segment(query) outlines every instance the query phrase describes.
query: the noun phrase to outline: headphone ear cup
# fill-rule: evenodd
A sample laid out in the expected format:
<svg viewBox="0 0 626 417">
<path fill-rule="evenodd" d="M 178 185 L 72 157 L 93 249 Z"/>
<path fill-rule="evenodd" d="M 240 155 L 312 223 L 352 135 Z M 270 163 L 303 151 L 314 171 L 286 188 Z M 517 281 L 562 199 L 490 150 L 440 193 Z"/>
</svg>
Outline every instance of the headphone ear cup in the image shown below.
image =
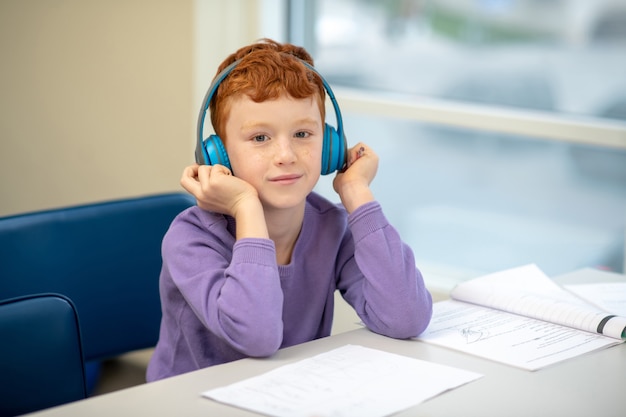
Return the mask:
<svg viewBox="0 0 626 417">
<path fill-rule="evenodd" d="M 222 165 L 226 167 L 232 171 L 229 159 L 222 141 L 217 135 L 212 135 L 203 141 L 203 154 L 206 165 L 213 165 L 218 164 Z"/>
<path fill-rule="evenodd" d="M 322 154 L 322 167 L 321 174 L 324 175 L 330 174 L 336 171 L 341 170 L 345 167 L 347 160 L 347 144 L 344 136 L 338 133 L 335 128 L 325 123 L 325 126 Z"/>
</svg>

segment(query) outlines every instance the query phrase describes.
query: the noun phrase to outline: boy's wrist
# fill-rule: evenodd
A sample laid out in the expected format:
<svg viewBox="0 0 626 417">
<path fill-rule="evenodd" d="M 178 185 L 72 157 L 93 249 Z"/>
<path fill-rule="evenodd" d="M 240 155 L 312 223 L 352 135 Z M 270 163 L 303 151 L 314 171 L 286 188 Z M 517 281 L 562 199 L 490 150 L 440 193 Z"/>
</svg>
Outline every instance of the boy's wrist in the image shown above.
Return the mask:
<svg viewBox="0 0 626 417">
<path fill-rule="evenodd" d="M 346 209 L 348 213 L 351 213 L 359 207 L 369 202 L 375 201 L 374 195 L 368 185 L 354 183 L 352 184 L 345 184 L 339 194 L 343 205 Z"/>
<path fill-rule="evenodd" d="M 270 238 L 265 220 L 263 207 L 258 197 L 248 197 L 238 202 L 233 212 L 233 216 L 236 222 L 236 239 L 247 238 Z"/>
</svg>

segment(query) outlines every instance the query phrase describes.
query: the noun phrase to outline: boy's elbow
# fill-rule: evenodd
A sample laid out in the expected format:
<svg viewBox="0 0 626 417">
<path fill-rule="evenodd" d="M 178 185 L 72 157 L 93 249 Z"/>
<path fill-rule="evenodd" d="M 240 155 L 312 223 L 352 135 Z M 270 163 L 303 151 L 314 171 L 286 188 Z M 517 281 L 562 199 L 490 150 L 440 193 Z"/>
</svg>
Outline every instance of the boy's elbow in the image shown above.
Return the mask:
<svg viewBox="0 0 626 417">
<path fill-rule="evenodd" d="M 279 331 L 273 331 L 269 330 L 265 331 L 255 331 L 253 335 L 248 336 L 245 345 L 240 348 L 241 352 L 247 356 L 252 357 L 260 358 L 272 356 L 274 354 L 278 351 L 282 343 L 282 329 Z"/>
<path fill-rule="evenodd" d="M 405 325 L 401 325 L 400 328 L 403 334 L 403 338 L 410 338 L 417 337 L 425 331 L 429 325 L 432 317 L 432 297 L 429 292 L 425 291 L 420 301 L 412 304 L 412 307 L 408 309 L 410 312 L 410 319 L 404 321 Z"/>
<path fill-rule="evenodd" d="M 417 337 L 423 333 L 427 328 L 430 322 L 431 317 L 430 313 L 428 316 L 418 320 L 414 327 L 413 327 L 411 336 L 408 336 L 408 338 Z"/>
<path fill-rule="evenodd" d="M 379 333 L 386 335 L 386 336 L 398 339 L 410 339 L 418 336 L 426 330 L 430 322 L 432 315 L 432 303 L 428 303 L 418 308 L 411 308 L 407 309 L 400 315 L 388 321 L 389 324 L 383 327 Z"/>
<path fill-rule="evenodd" d="M 249 347 L 248 352 L 244 352 L 247 356 L 255 358 L 264 358 L 269 357 L 273 355 L 278 351 L 280 347 L 280 343 L 261 343 Z"/>
<path fill-rule="evenodd" d="M 403 323 L 400 323 L 386 331 L 386 335 L 393 338 L 400 339 L 408 339 L 413 338 L 418 336 L 425 331 L 428 326 L 429 320 L 408 320 Z"/>
<path fill-rule="evenodd" d="M 415 318 L 412 324 L 413 329 L 410 337 L 416 337 L 423 333 L 428 327 L 432 318 L 432 300 L 429 294 L 428 300 L 423 303 L 420 308 L 418 308 L 413 317 Z"/>
</svg>

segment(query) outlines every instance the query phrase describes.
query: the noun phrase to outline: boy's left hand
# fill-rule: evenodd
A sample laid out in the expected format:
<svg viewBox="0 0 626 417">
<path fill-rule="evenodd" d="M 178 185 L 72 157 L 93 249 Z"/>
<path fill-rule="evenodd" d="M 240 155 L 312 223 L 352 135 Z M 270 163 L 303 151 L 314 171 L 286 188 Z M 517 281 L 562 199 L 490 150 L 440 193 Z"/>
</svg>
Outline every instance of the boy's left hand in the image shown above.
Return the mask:
<svg viewBox="0 0 626 417">
<path fill-rule="evenodd" d="M 376 153 L 364 143 L 361 142 L 348 150 L 348 156 L 347 167 L 344 171 L 338 172 L 333 182 L 333 188 L 338 193 L 345 208 L 350 213 L 363 204 L 374 200 L 374 197 L 369 187 L 377 172 L 379 159 Z"/>
</svg>

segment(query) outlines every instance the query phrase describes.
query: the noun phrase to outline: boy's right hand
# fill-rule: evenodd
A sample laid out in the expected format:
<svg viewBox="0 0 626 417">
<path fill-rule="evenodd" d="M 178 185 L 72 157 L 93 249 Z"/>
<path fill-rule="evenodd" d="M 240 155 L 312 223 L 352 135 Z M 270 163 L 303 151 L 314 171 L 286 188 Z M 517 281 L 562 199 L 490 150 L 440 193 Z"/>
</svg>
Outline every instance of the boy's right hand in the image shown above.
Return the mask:
<svg viewBox="0 0 626 417">
<path fill-rule="evenodd" d="M 254 187 L 243 180 L 232 175 L 231 171 L 224 166 L 217 164 L 212 166 L 195 164 L 185 168 L 180 181 L 182 187 L 196 198 L 198 206 L 204 210 L 211 211 L 237 217 L 237 212 L 243 208 L 248 202 L 258 203 L 258 194 Z"/>
</svg>

